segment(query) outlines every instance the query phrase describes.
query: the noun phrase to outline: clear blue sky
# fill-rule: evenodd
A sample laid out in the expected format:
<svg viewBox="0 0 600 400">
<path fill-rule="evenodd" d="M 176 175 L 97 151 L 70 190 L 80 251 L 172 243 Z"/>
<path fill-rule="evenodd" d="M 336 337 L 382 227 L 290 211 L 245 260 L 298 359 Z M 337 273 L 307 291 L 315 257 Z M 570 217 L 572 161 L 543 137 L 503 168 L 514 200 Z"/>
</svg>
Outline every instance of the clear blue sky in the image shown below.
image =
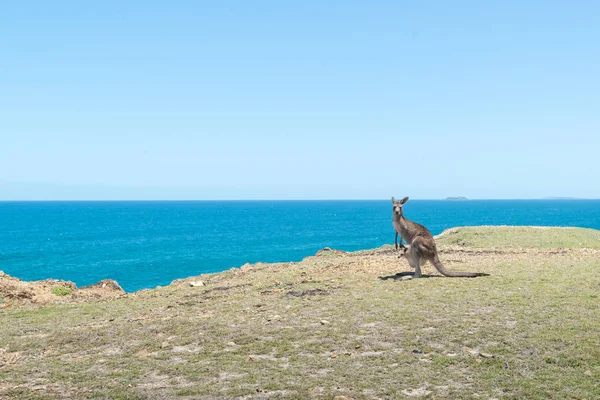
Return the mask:
<svg viewBox="0 0 600 400">
<path fill-rule="evenodd" d="M 396 197 L 433 198 L 461 195 L 473 198 L 537 198 L 549 196 L 600 197 L 600 23 L 600 2 L 594 1 L 289 1 L 23 1 L 3 2 L 0 6 L 0 199 L 368 199 Z"/>
</svg>

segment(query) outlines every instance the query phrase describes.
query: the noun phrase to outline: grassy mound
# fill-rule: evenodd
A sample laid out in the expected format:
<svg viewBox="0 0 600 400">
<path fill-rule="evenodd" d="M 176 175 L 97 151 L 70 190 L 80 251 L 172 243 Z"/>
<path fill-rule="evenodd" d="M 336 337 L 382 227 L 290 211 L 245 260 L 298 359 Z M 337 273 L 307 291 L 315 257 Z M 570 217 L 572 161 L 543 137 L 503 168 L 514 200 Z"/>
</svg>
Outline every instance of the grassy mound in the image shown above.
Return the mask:
<svg viewBox="0 0 600 400">
<path fill-rule="evenodd" d="M 469 279 L 444 278 L 428 265 L 423 270 L 430 278 L 403 281 L 395 274 L 411 270 L 390 246 L 361 252 L 323 251 L 298 263 L 258 264 L 175 282 L 171 286 L 129 294 L 109 301 L 75 302 L 40 307 L 6 307 L 0 316 L 0 398 L 199 398 L 354 398 L 465 398 L 590 399 L 600 397 L 600 299 L 600 255 L 597 231 L 577 229 L 499 228 L 458 228 L 439 237 L 440 259 L 448 269 L 489 273 L 488 277 Z M 205 286 L 188 284 L 202 280 Z"/>
<path fill-rule="evenodd" d="M 546 227 L 500 226 L 485 226 L 481 227 L 467 227 L 447 229 L 437 239 L 438 244 L 467 246 L 477 248 L 525 248 L 540 249 L 563 248 L 581 248 L 600 249 L 600 231 L 592 229 L 580 228 Z"/>
</svg>

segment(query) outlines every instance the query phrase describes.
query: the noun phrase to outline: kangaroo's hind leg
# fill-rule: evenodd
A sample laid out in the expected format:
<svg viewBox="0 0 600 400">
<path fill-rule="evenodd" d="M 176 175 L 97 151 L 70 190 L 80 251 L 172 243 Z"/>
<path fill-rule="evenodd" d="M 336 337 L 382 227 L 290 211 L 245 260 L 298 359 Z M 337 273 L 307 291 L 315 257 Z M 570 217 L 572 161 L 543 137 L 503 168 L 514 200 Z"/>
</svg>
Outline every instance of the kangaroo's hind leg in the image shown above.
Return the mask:
<svg viewBox="0 0 600 400">
<path fill-rule="evenodd" d="M 410 246 L 406 255 L 410 266 L 415 269 L 414 278 L 421 278 L 422 276 L 420 265 L 419 247 L 417 243 L 413 242 Z"/>
</svg>

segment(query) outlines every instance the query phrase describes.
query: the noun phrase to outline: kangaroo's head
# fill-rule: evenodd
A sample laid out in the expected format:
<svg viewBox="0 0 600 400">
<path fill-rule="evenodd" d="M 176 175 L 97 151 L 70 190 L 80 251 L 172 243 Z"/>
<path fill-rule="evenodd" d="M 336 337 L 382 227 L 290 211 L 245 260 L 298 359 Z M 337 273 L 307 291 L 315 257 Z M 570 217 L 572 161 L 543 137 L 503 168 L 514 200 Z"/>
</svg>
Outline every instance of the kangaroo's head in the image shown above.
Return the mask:
<svg viewBox="0 0 600 400">
<path fill-rule="evenodd" d="M 398 201 L 393 197 L 392 196 L 393 210 L 393 215 L 398 218 L 400 218 L 403 214 L 403 205 L 407 202 L 409 198 L 405 196 L 402 200 Z"/>
</svg>

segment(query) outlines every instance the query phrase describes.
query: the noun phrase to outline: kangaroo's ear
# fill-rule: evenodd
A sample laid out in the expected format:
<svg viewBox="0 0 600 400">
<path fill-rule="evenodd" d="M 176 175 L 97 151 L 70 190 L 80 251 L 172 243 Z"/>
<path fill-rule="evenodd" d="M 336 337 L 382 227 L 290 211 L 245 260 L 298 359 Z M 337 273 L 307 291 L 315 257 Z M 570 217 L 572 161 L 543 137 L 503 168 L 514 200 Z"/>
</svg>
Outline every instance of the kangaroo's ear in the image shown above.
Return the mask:
<svg viewBox="0 0 600 400">
<path fill-rule="evenodd" d="M 396 203 L 395 197 L 392 197 L 392 202 L 395 203 Z"/>
<path fill-rule="evenodd" d="M 400 204 L 405 204 L 409 199 L 409 197 L 404 197 L 400 202 Z"/>
</svg>

